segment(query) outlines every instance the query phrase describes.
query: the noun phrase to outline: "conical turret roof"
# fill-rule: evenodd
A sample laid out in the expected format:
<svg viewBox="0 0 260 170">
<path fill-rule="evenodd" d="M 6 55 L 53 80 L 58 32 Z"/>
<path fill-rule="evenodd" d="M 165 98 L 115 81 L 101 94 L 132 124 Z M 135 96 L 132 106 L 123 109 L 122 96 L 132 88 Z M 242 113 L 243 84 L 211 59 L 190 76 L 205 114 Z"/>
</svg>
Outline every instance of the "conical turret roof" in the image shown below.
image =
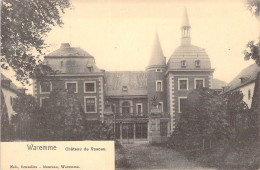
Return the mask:
<svg viewBox="0 0 260 170">
<path fill-rule="evenodd" d="M 182 24 L 182 27 L 191 27 L 189 20 L 187 10 L 185 6 L 184 8 L 184 12 Z"/>
<path fill-rule="evenodd" d="M 156 33 L 154 42 L 152 52 L 150 59 L 149 66 L 165 66 L 166 62 L 165 63 L 165 58 L 162 50 L 159 38 L 158 33 Z"/>
</svg>

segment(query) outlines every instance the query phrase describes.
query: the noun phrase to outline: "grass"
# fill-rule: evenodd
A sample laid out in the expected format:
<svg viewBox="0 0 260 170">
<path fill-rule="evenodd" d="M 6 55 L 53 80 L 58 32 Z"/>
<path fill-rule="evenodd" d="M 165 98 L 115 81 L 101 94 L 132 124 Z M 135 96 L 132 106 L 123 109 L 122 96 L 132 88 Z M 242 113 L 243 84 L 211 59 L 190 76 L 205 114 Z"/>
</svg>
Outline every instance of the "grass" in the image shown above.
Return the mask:
<svg viewBox="0 0 260 170">
<path fill-rule="evenodd" d="M 186 158 L 179 153 L 171 149 L 157 145 L 157 146 L 146 144 L 131 144 L 127 145 L 124 145 L 120 147 L 116 148 L 116 169 L 204 169 L 195 163 L 186 159 Z"/>
</svg>

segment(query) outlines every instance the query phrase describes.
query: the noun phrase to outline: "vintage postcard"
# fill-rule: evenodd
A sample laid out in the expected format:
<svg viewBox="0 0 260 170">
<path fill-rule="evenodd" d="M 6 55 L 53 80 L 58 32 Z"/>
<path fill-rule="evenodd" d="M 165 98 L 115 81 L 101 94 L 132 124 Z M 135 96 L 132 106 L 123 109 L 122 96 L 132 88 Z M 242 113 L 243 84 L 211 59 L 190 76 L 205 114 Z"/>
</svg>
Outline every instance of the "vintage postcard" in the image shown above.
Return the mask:
<svg viewBox="0 0 260 170">
<path fill-rule="evenodd" d="M 1 170 L 18 169 L 102 169 L 106 170 L 115 169 L 259 169 L 260 156 L 259 143 L 260 112 L 259 93 L 260 81 L 259 32 L 260 0 L 237 0 L 225 1 L 203 0 L 194 1 L 190 0 L 97 0 L 1 0 L 1 7 Z"/>
</svg>

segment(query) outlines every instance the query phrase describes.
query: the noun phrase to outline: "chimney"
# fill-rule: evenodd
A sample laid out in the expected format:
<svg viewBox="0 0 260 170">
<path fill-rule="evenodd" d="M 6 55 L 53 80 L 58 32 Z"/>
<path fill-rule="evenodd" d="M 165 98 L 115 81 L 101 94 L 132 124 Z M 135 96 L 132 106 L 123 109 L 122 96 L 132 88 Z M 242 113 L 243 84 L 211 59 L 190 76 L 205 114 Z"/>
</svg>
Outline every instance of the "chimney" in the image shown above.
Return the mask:
<svg viewBox="0 0 260 170">
<path fill-rule="evenodd" d="M 70 44 L 68 43 L 61 43 L 61 47 L 59 48 L 70 48 Z"/>
</svg>

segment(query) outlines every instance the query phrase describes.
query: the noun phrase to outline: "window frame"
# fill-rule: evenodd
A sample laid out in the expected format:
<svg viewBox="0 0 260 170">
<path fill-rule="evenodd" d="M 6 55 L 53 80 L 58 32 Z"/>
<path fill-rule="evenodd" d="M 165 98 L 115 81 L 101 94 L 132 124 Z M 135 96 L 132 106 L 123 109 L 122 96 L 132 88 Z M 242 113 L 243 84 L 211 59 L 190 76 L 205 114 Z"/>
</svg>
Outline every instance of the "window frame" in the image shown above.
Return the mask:
<svg viewBox="0 0 260 170">
<path fill-rule="evenodd" d="M 139 115 L 140 114 L 141 116 L 143 113 L 143 108 L 142 103 L 136 103 L 136 114 Z M 141 106 L 141 112 L 139 114 L 138 112 L 138 106 Z"/>
<path fill-rule="evenodd" d="M 96 93 L 96 81 L 84 81 L 84 93 Z M 85 84 L 87 83 L 94 83 L 94 91 L 86 91 L 86 87 Z"/>
<path fill-rule="evenodd" d="M 157 108 L 158 110 L 159 108 L 159 104 L 161 104 L 162 108 L 162 114 L 164 110 L 163 106 L 163 102 L 161 100 L 159 103 L 158 101 Z"/>
<path fill-rule="evenodd" d="M 181 68 L 186 68 L 187 65 L 186 60 L 181 60 Z M 183 63 L 184 63 L 184 64 L 183 65 Z"/>
<path fill-rule="evenodd" d="M 84 96 L 84 112 L 87 113 L 97 113 L 97 100 L 96 96 Z M 86 104 L 86 99 L 94 99 L 95 103 L 95 111 L 93 112 L 87 112 L 86 108 L 87 104 L 86 106 L 87 102 Z"/>
<path fill-rule="evenodd" d="M 251 100 L 252 96 L 251 98 L 251 89 L 248 89 L 248 100 Z"/>
<path fill-rule="evenodd" d="M 205 78 L 194 78 L 194 89 L 198 89 L 196 87 L 197 83 L 195 82 L 198 80 L 203 80 L 203 87 L 205 87 Z"/>
<path fill-rule="evenodd" d="M 156 88 L 156 92 L 162 92 L 163 90 L 163 84 L 162 80 L 156 80 Z M 158 90 L 158 85 L 157 84 L 160 83 L 161 83 L 161 88 L 162 89 Z"/>
<path fill-rule="evenodd" d="M 87 66 L 88 71 L 89 73 L 93 73 L 93 66 Z"/>
<path fill-rule="evenodd" d="M 185 91 L 189 90 L 189 83 L 188 78 L 178 78 L 178 90 Z M 181 89 L 180 86 L 180 81 L 182 80 L 186 80 L 187 82 L 187 88 L 185 89 Z"/>
<path fill-rule="evenodd" d="M 50 97 L 40 97 L 40 107 L 42 107 L 42 100 L 44 99 L 48 99 Z"/>
<path fill-rule="evenodd" d="M 50 84 L 50 91 L 48 92 L 42 92 L 42 87 L 41 82 L 39 83 L 40 87 L 40 94 L 50 94 L 50 93 L 52 90 L 52 82 L 50 81 L 43 81 L 45 82 L 49 82 Z"/>
<path fill-rule="evenodd" d="M 196 68 L 200 68 L 200 60 L 195 60 L 195 66 Z"/>
<path fill-rule="evenodd" d="M 78 82 L 76 81 L 65 81 L 65 88 L 68 89 L 67 86 L 68 83 L 75 83 L 76 85 L 76 91 L 73 93 L 78 93 Z"/>
<path fill-rule="evenodd" d="M 187 96 L 182 96 L 184 97 L 178 97 L 178 113 L 183 113 L 181 112 L 180 103 L 181 99 L 186 99 L 187 101 Z"/>
</svg>

